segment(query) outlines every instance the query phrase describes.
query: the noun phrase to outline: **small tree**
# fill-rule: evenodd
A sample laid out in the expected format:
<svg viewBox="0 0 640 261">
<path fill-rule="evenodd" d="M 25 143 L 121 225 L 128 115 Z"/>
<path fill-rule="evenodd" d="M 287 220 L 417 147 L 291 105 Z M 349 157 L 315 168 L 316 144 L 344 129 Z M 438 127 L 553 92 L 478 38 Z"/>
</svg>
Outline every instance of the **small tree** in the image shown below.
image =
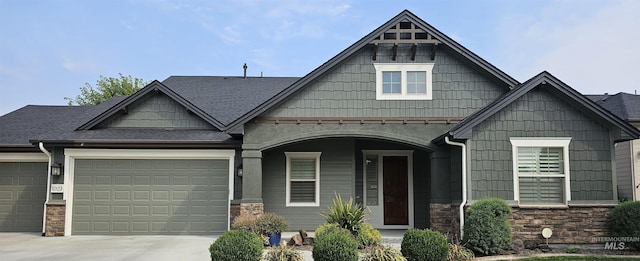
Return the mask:
<svg viewBox="0 0 640 261">
<path fill-rule="evenodd" d="M 81 87 L 80 90 L 81 94 L 76 96 L 76 98 L 64 97 L 64 99 L 68 101 L 68 105 L 96 105 L 117 96 L 128 96 L 134 93 L 146 85 L 148 83 L 139 78 L 134 78 L 131 76 L 125 76 L 119 72 L 119 78 L 113 77 L 108 77 L 100 76 L 100 80 L 97 80 L 95 89 L 90 83 L 85 83 L 85 86 Z"/>
</svg>

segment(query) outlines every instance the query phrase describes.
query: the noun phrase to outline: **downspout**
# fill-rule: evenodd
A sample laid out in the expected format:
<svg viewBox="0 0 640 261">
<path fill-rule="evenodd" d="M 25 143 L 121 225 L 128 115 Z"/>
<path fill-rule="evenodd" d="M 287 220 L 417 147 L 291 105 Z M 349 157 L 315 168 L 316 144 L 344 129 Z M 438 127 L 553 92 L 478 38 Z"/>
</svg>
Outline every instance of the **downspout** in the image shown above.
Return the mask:
<svg viewBox="0 0 640 261">
<path fill-rule="evenodd" d="M 450 141 L 448 136 L 445 136 L 445 143 L 452 145 L 461 147 L 462 151 L 462 201 L 459 207 L 460 229 L 460 237 L 462 240 L 464 233 L 464 207 L 467 202 L 467 193 L 466 170 L 466 144 L 462 143 Z"/>
<path fill-rule="evenodd" d="M 51 173 L 52 157 L 50 152 L 45 149 L 43 143 L 39 141 L 39 147 L 42 152 L 47 155 L 48 159 L 49 159 L 47 167 L 47 186 L 46 199 L 44 203 L 43 210 L 43 219 L 42 236 L 45 236 L 46 220 L 46 208 L 50 198 L 51 177 Z"/>
</svg>

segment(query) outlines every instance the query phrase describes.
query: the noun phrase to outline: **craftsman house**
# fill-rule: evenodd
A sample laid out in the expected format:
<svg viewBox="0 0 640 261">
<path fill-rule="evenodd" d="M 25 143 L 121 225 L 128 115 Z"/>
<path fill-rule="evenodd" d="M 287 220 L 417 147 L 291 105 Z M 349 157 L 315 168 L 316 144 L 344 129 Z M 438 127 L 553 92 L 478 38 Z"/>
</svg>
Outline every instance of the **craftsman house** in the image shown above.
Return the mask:
<svg viewBox="0 0 640 261">
<path fill-rule="evenodd" d="M 130 97 L 113 99 L 97 106 L 27 106 L 0 117 L 0 231 L 42 231 L 48 235 L 211 234 L 227 230 L 230 218 L 241 213 L 275 212 L 287 218 L 292 228 L 312 230 L 324 220 L 319 214 L 329 206 L 336 193 L 345 198 L 351 197 L 371 209 L 371 224 L 380 229 L 430 228 L 457 236 L 464 221 L 460 208 L 484 197 L 500 197 L 513 205 L 514 238 L 536 238 L 543 227 L 554 228 L 554 236 L 549 242 L 586 243 L 593 236 L 606 236 L 606 217 L 618 200 L 614 166 L 614 143 L 639 138 L 639 131 L 545 71 L 521 84 L 407 10 L 402 12 L 301 78 L 176 76 L 153 82 Z M 590 231 L 576 226 L 585 218 L 592 220 Z"/>
</svg>

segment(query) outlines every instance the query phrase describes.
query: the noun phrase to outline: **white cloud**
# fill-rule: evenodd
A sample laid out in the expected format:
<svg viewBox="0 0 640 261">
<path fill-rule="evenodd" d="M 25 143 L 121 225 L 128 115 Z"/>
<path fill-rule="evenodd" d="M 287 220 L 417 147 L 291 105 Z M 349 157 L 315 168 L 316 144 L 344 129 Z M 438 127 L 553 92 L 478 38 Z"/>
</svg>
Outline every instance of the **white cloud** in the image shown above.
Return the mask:
<svg viewBox="0 0 640 261">
<path fill-rule="evenodd" d="M 507 71 L 516 72 L 512 75 L 522 82 L 545 69 L 582 93 L 588 94 L 609 92 L 614 93 L 621 91 L 632 92 L 640 87 L 634 78 L 637 73 L 636 64 L 640 57 L 640 36 L 639 32 L 640 20 L 637 16 L 640 12 L 640 1 L 609 1 L 591 5 L 561 4 L 555 3 L 542 9 L 539 13 L 519 17 L 513 16 L 502 25 L 508 30 L 501 41 L 505 51 L 499 58 L 509 65 L 504 67 Z"/>
</svg>

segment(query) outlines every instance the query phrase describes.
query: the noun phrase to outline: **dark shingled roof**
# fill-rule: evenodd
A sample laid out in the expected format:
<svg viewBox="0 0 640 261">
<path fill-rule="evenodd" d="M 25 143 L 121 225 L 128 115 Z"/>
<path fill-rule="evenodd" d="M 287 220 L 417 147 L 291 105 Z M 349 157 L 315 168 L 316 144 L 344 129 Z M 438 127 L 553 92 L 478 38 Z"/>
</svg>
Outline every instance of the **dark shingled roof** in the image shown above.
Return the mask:
<svg viewBox="0 0 640 261">
<path fill-rule="evenodd" d="M 629 122 L 634 121 L 640 121 L 640 95 L 629 94 L 623 92 L 612 95 L 607 94 L 601 95 L 584 95 L 599 105 L 617 116 L 622 119 Z"/>
<path fill-rule="evenodd" d="M 30 144 L 29 140 L 35 137 L 49 136 L 53 137 L 63 135 L 73 130 L 85 122 L 111 106 L 124 99 L 124 97 L 115 97 L 96 106 L 52 106 L 30 105 L 26 106 L 0 117 L 0 145 L 21 145 Z"/>
<path fill-rule="evenodd" d="M 172 76 L 161 82 L 166 86 L 226 126 L 255 108 L 282 91 L 293 83 L 299 79 L 299 77 L 249 77 L 245 78 L 241 77 L 205 76 Z"/>
<path fill-rule="evenodd" d="M 5 147 L 29 145 L 33 142 L 43 141 L 54 142 L 138 143 L 239 143 L 228 134 L 222 131 L 200 130 L 173 130 L 149 128 L 110 129 L 80 128 L 84 126 L 94 126 L 118 112 L 123 103 L 130 103 L 139 98 L 140 95 L 135 94 L 129 97 L 117 97 L 96 106 L 27 106 L 0 117 L 0 145 Z M 300 78 L 294 77 L 246 77 L 200 76 L 171 76 L 161 83 L 157 82 L 150 84 L 141 91 L 151 88 L 166 87 L 166 91 L 175 93 L 174 97 L 201 111 L 203 116 L 209 116 L 224 127 L 274 96 Z"/>
</svg>

